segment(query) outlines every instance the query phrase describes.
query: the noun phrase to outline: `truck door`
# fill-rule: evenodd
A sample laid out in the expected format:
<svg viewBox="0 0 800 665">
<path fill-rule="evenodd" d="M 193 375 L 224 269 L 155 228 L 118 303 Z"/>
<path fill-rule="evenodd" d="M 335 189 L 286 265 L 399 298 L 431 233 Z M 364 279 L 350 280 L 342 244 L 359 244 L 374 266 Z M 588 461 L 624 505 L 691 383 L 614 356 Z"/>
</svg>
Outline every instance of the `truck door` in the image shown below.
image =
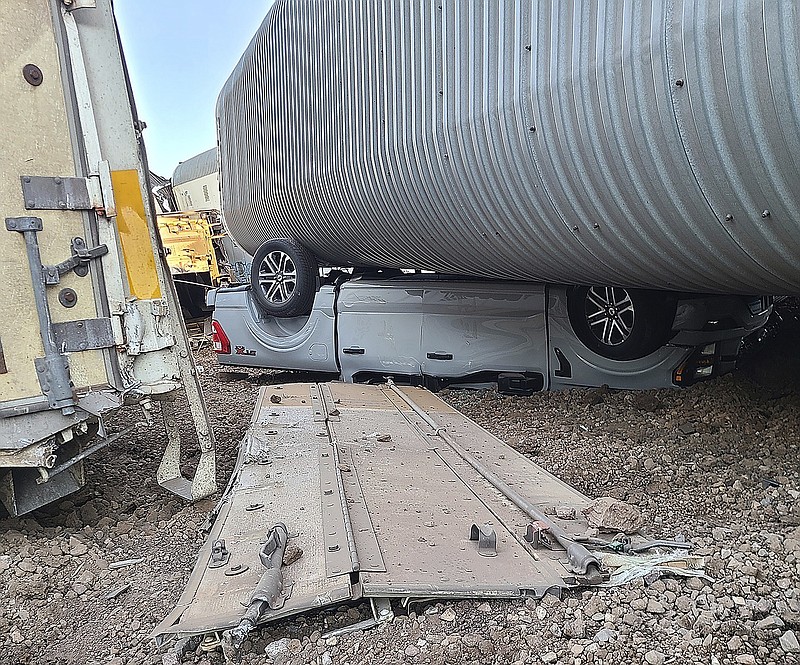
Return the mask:
<svg viewBox="0 0 800 665">
<path fill-rule="evenodd" d="M 338 348 L 342 378 L 346 381 L 365 380 L 373 376 L 377 378 L 389 376 L 419 376 L 421 371 L 421 341 L 423 286 L 417 282 L 395 281 L 374 282 L 354 280 L 342 285 L 337 305 L 338 319 Z"/>
<path fill-rule="evenodd" d="M 544 285 L 496 282 L 454 281 L 426 284 L 423 297 L 422 348 L 422 370 L 424 375 L 438 377 L 463 377 L 482 372 L 537 372 L 547 377 L 547 355 L 545 321 Z"/>
</svg>

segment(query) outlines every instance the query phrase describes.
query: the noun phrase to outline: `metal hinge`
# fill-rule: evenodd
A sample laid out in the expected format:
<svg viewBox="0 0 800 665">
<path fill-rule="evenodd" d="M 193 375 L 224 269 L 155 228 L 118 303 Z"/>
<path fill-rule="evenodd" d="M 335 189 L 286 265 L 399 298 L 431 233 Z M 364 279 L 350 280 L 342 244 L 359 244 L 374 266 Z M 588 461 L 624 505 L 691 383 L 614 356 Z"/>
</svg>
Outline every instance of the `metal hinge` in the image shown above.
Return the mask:
<svg viewBox="0 0 800 665">
<path fill-rule="evenodd" d="M 20 175 L 26 210 L 94 210 L 100 214 L 107 216 L 115 215 L 115 206 L 108 162 L 103 161 L 99 165 L 99 173 L 86 177 L 40 176 Z"/>
</svg>

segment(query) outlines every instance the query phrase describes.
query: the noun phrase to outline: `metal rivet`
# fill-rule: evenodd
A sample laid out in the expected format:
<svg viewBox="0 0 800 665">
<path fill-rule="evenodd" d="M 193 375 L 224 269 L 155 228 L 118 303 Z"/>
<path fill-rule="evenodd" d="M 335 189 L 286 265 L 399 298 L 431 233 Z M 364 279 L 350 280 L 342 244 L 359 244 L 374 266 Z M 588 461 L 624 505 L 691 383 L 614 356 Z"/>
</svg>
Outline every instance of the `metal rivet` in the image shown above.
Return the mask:
<svg viewBox="0 0 800 665">
<path fill-rule="evenodd" d="M 684 79 L 678 79 L 675 81 L 675 85 L 678 87 L 683 87 L 685 83 Z"/>
<path fill-rule="evenodd" d="M 55 184 L 57 184 L 57 185 L 62 183 L 62 181 L 60 177 L 55 177 L 54 180 Z"/>
<path fill-rule="evenodd" d="M 12 220 L 9 220 L 8 223 L 8 228 L 13 229 L 14 229 L 18 226 L 17 225 L 16 221 Z"/>
<path fill-rule="evenodd" d="M 24 79 L 32 86 L 39 86 L 43 80 L 43 75 L 41 69 L 37 66 L 33 64 L 27 64 L 23 67 L 22 71 Z"/>
<path fill-rule="evenodd" d="M 768 218 L 771 214 L 769 210 L 767 209 L 765 209 L 761 214 L 762 218 Z"/>
<path fill-rule="evenodd" d="M 31 178 L 29 176 L 25 176 L 24 178 L 24 182 L 29 183 L 31 182 Z"/>
</svg>

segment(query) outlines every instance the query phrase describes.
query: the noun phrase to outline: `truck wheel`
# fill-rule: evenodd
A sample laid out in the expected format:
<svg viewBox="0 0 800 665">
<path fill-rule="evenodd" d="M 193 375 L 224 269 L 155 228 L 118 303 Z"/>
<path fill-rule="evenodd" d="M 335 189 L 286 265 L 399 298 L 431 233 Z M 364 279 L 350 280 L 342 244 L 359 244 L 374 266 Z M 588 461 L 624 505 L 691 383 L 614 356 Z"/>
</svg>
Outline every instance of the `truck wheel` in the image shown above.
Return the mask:
<svg viewBox="0 0 800 665">
<path fill-rule="evenodd" d="M 610 359 L 621 360 L 633 360 L 650 354 L 665 344 L 670 337 L 676 309 L 677 299 L 667 293 L 615 287 L 572 287 L 567 294 L 569 319 L 575 334 L 586 347 L 598 354 Z"/>
<path fill-rule="evenodd" d="M 308 314 L 312 308 L 316 287 L 318 269 L 316 259 L 312 253 L 294 239 L 272 239 L 262 245 L 254 254 L 251 271 L 251 286 L 256 301 L 267 314 L 277 317 L 286 318 Z"/>
</svg>

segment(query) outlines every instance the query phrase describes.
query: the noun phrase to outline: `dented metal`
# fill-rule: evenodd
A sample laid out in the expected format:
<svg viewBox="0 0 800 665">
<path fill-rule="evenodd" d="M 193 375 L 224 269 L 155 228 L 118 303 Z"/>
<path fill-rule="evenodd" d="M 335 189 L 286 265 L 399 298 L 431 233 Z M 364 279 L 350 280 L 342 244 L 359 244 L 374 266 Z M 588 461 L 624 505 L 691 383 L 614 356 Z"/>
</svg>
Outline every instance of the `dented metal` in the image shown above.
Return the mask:
<svg viewBox="0 0 800 665">
<path fill-rule="evenodd" d="M 536 597 L 578 584 L 592 583 L 595 560 L 582 556 L 573 541 L 589 527 L 579 510 L 589 505 L 588 499 L 507 446 L 424 389 L 331 383 L 264 387 L 260 393 L 253 420 L 240 449 L 237 465 L 197 564 L 176 609 L 156 628 L 155 635 L 197 635 L 228 631 L 222 642 L 230 657 L 236 657 L 237 646 L 255 625 L 316 608 L 365 597 L 385 608 L 390 598 Z M 525 539 L 531 516 L 517 504 L 527 502 L 546 517 L 548 533 L 553 535 L 553 549 L 535 550 Z M 221 566 L 212 568 L 213 545 L 223 539 L 230 556 Z M 574 506 L 576 519 L 562 520 L 555 516 L 555 506 Z M 493 470 L 477 472 L 470 460 Z M 303 551 L 297 556 L 287 556 L 292 547 Z M 441 438 L 445 431 L 455 446 Z"/>
</svg>

